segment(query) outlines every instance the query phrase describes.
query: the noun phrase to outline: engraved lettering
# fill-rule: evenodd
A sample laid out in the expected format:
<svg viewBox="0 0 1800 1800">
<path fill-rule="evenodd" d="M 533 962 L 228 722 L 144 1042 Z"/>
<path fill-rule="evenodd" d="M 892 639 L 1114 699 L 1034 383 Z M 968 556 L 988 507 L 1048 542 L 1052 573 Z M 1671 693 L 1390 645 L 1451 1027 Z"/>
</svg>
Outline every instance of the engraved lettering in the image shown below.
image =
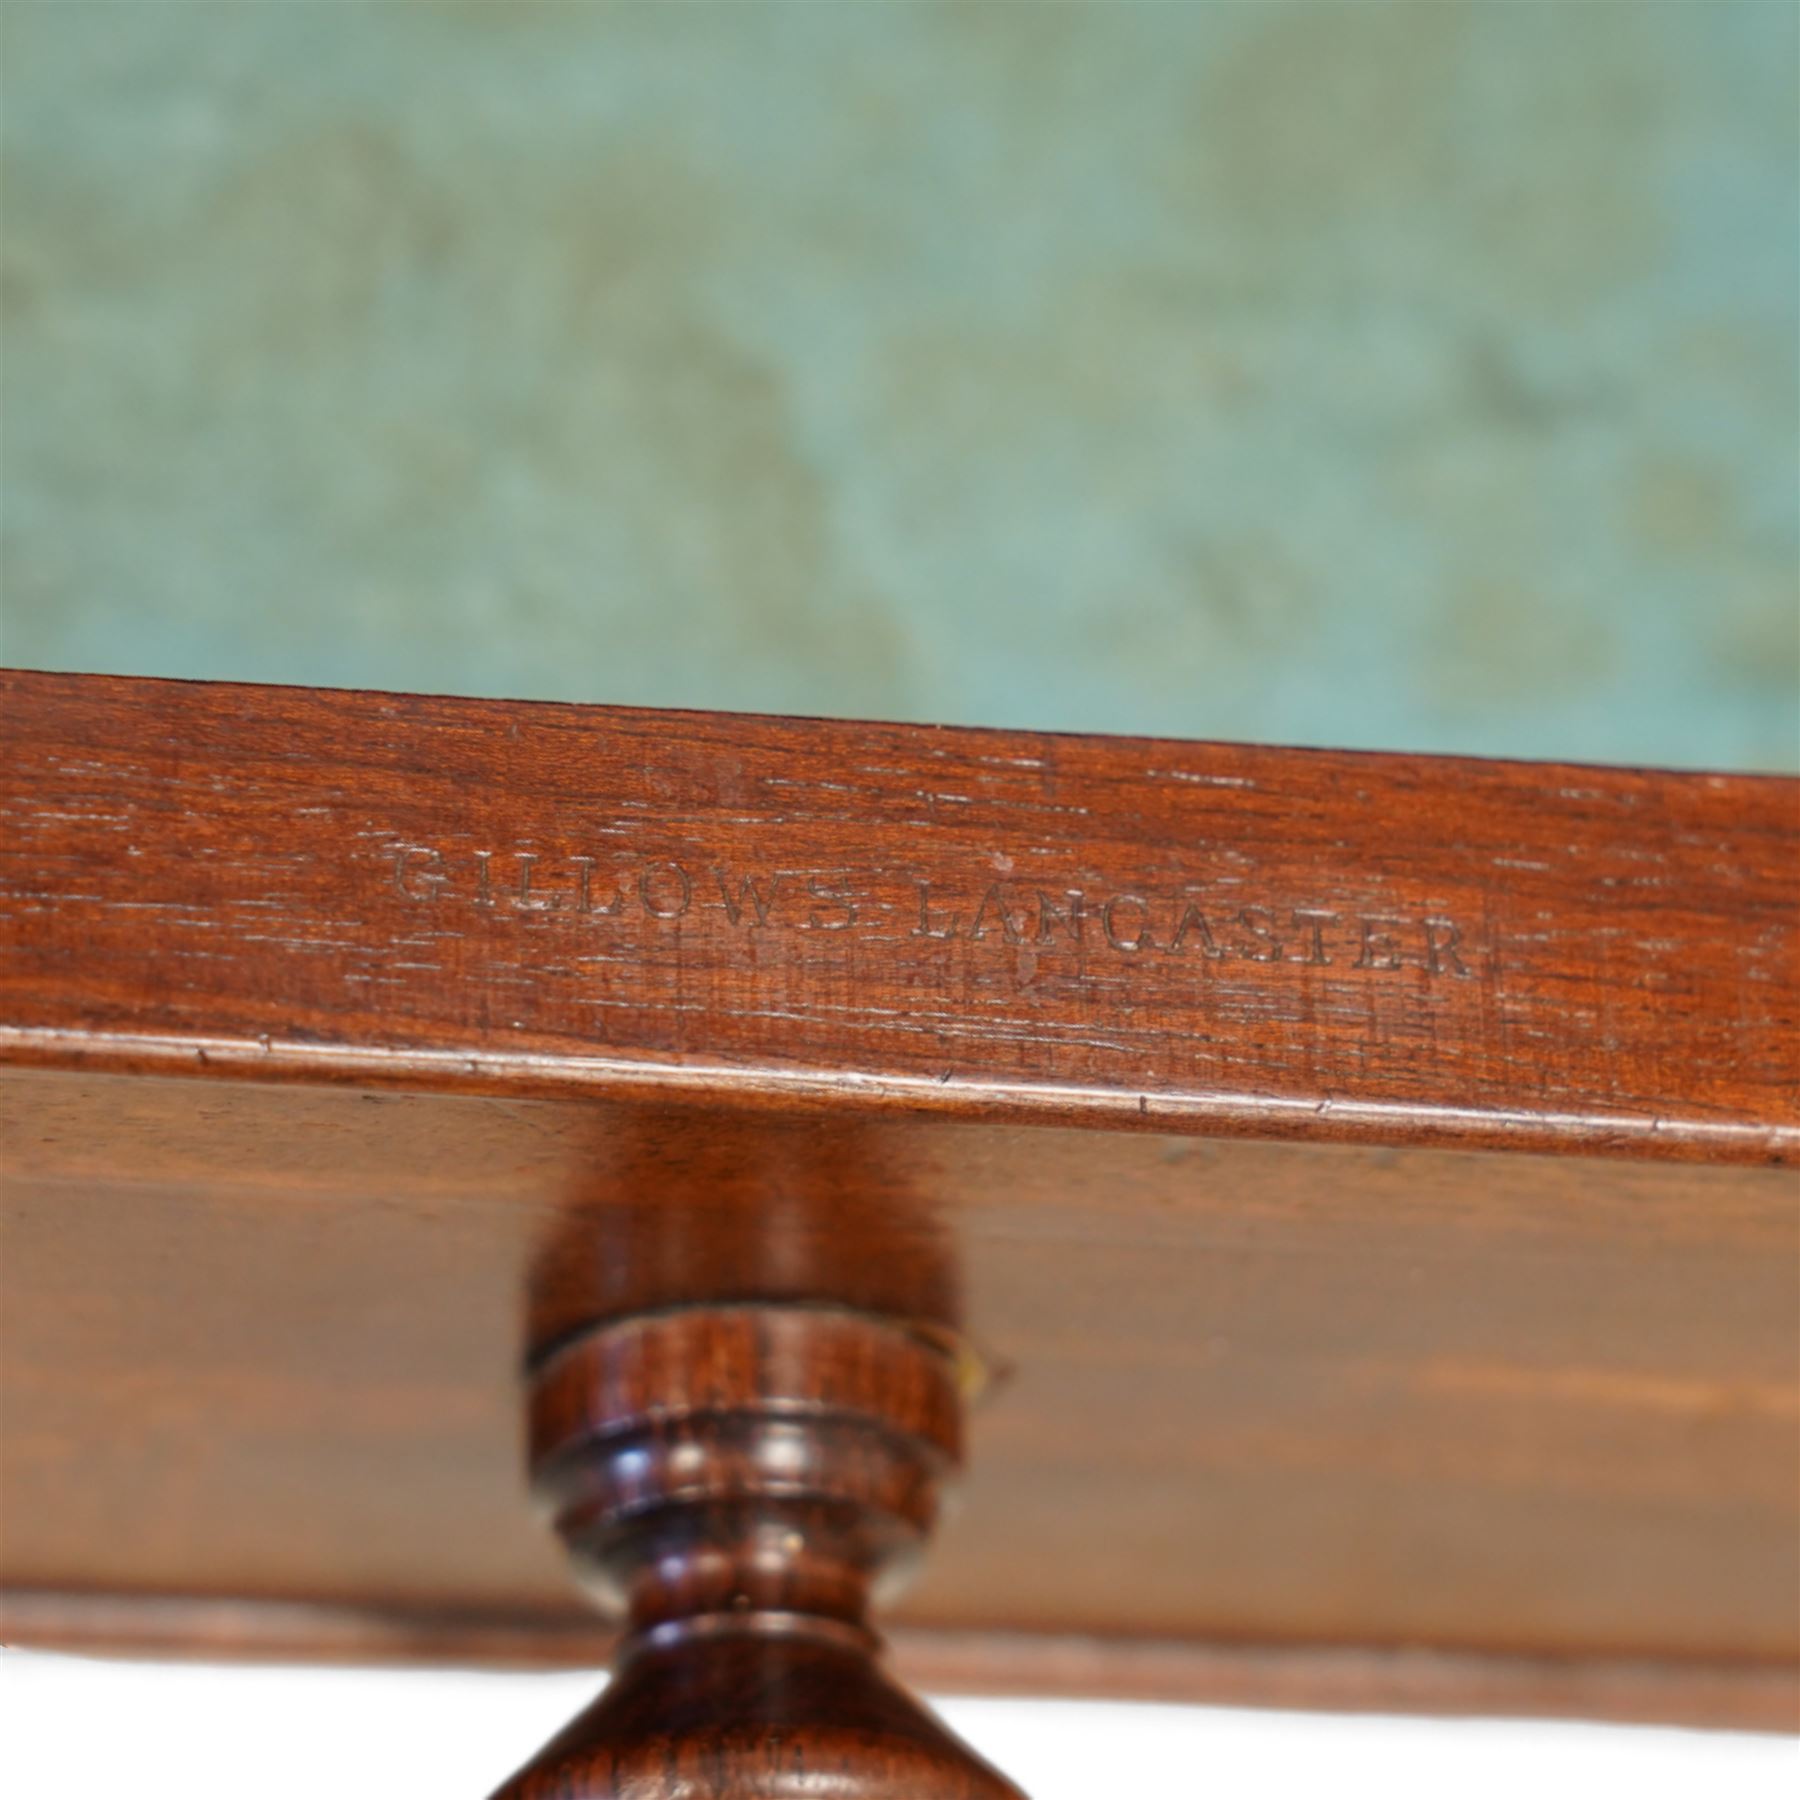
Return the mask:
<svg viewBox="0 0 1800 1800">
<path fill-rule="evenodd" d="M 1427 969 L 1430 974 L 1452 973 L 1457 976 L 1466 977 L 1471 973 L 1458 953 L 1462 933 L 1453 921 L 1439 917 L 1429 917 L 1424 922 L 1427 944 Z"/>
<path fill-rule="evenodd" d="M 442 854 L 437 850 L 426 848 L 402 847 L 395 850 L 394 887 L 404 898 L 416 901 L 432 901 L 449 885 L 450 878 L 444 870 Z"/>
<path fill-rule="evenodd" d="M 934 923 L 930 908 L 931 898 L 931 883 L 917 880 L 918 906 L 918 923 L 911 935 L 947 940 L 957 938 L 962 916 L 954 912 L 947 915 L 947 923 L 942 922 L 944 915 L 939 915 L 939 922 Z"/>
<path fill-rule="evenodd" d="M 1221 960 L 1225 952 L 1217 945 L 1207 920 L 1197 905 L 1187 902 L 1169 944 L 1169 953 L 1179 953 L 1190 931 L 1195 934 L 1202 956 L 1214 960 Z"/>
<path fill-rule="evenodd" d="M 1005 940 L 1008 944 L 1022 944 L 1025 940 L 1025 932 L 1007 906 L 1000 884 L 993 884 L 986 891 L 979 905 L 970 930 L 970 939 L 979 940 L 984 938 L 992 922 L 997 922 L 1002 928 Z"/>
<path fill-rule="evenodd" d="M 1387 917 L 1363 915 L 1359 917 L 1360 952 L 1355 966 L 1359 968 L 1398 969 L 1402 966 L 1397 942 L 1391 933 L 1403 926 L 1405 921 Z"/>
<path fill-rule="evenodd" d="M 594 904 L 592 893 L 592 874 L 597 859 L 584 855 L 575 855 L 568 859 L 577 866 L 577 889 L 576 910 L 584 915 L 617 916 L 625 907 L 626 899 L 622 888 L 615 878 L 613 899 L 604 906 Z"/>
<path fill-rule="evenodd" d="M 842 911 L 844 917 L 837 919 L 822 918 L 817 910 L 810 913 L 803 929 L 838 931 L 853 928 L 857 915 L 856 907 L 846 894 L 826 887 L 817 878 L 809 878 L 806 885 L 810 895 L 830 909 Z"/>
<path fill-rule="evenodd" d="M 1275 962 L 1282 959 L 1283 941 L 1275 935 L 1275 915 L 1270 909 L 1252 906 L 1240 909 L 1238 920 L 1255 941 L 1254 946 L 1244 951 L 1245 958 L 1259 962 Z"/>
<path fill-rule="evenodd" d="M 699 914 L 712 929 L 872 933 L 885 945 L 917 903 L 910 937 L 958 943 L 969 958 L 1029 947 L 1035 955 L 1018 959 L 1013 979 L 1024 982 L 1030 969 L 1062 967 L 1065 980 L 1092 971 L 1090 953 L 1128 957 L 1146 950 L 1162 952 L 1141 974 L 1147 981 L 1178 983 L 1177 960 L 1264 964 L 1270 983 L 1284 978 L 1275 967 L 1351 967 L 1383 976 L 1408 971 L 1466 981 L 1482 971 L 1480 944 L 1449 916 L 1416 913 L 1364 914 L 1293 903 L 1277 891 L 1230 911 L 1211 903 L 1196 879 L 1177 880 L 1165 889 L 1041 888 L 990 874 L 1014 866 L 998 853 L 975 865 L 967 886 L 952 878 L 933 881 L 852 869 L 800 872 L 645 859 L 602 849 L 592 854 L 510 847 L 470 850 L 388 842 L 386 878 L 397 896 L 413 904 L 459 904 L 514 914 L 618 921 L 627 945 L 635 941 L 631 921 L 650 927 Z"/>
<path fill-rule="evenodd" d="M 1086 915 L 1085 908 L 1085 897 L 1082 891 L 1070 889 L 1064 893 L 1065 905 L 1060 906 L 1047 894 L 1039 889 L 1037 895 L 1039 905 L 1036 943 L 1043 944 L 1051 942 L 1054 935 L 1053 927 L 1059 925 L 1067 926 L 1072 939 L 1079 944 L 1083 940 Z"/>
<path fill-rule="evenodd" d="M 686 871 L 679 863 L 667 862 L 648 866 L 639 876 L 638 891 L 646 912 L 659 919 L 672 919 L 684 916 L 692 900 L 692 882 Z M 672 875 L 678 886 L 678 897 L 672 905 L 662 903 L 658 897 L 656 877 L 660 874 Z M 669 885 L 666 879 L 663 884 L 663 899 L 668 897 Z"/>
<path fill-rule="evenodd" d="M 769 912 L 777 894 L 781 878 L 778 874 L 769 880 L 767 894 L 758 889 L 754 875 L 741 878 L 734 898 L 725 869 L 713 870 L 729 922 L 735 926 L 741 923 L 744 906 L 747 899 L 759 926 L 768 926 Z"/>
<path fill-rule="evenodd" d="M 1150 911 L 1149 902 L 1140 895 L 1125 893 L 1108 899 L 1101 908 L 1102 922 L 1108 944 L 1118 950 L 1132 952 L 1153 946 L 1148 928 Z M 1140 908 L 1136 934 L 1128 938 L 1120 936 L 1116 922 L 1116 909 L 1122 905 Z"/>
<path fill-rule="evenodd" d="M 560 908 L 561 900 L 559 896 L 534 893 L 532 886 L 533 871 L 538 859 L 537 853 L 521 852 L 515 854 L 519 867 L 516 888 L 516 906 L 523 911 L 551 911 Z"/>
<path fill-rule="evenodd" d="M 1291 919 L 1295 928 L 1306 931 L 1308 936 L 1308 953 L 1293 960 L 1309 965 L 1322 966 L 1331 963 L 1323 938 L 1323 926 L 1339 922 L 1339 915 L 1328 911 L 1308 908 L 1297 908 L 1292 910 Z"/>
</svg>

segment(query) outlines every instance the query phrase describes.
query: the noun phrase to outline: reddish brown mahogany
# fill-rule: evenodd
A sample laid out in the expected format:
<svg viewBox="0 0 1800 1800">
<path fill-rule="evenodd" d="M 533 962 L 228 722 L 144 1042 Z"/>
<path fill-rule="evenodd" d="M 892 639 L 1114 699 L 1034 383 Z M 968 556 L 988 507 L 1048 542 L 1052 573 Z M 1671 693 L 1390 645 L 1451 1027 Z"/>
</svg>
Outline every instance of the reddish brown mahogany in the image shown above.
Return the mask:
<svg viewBox="0 0 1800 1800">
<path fill-rule="evenodd" d="M 819 1308 L 742 1306 L 677 1311 L 607 1323 L 548 1353 L 535 1376 L 530 1410 L 534 1483 L 594 1591 L 628 1622 L 612 1683 L 599 1701 L 500 1791 L 499 1800 L 607 1800 L 706 1793 L 710 1800 L 802 1800 L 825 1791 L 862 1800 L 1018 1800 L 1014 1790 L 881 1672 L 867 1615 L 872 1588 L 918 1554 L 935 1521 L 940 1484 L 961 1461 L 958 1367 L 946 1350 L 901 1324 Z"/>
<path fill-rule="evenodd" d="M 891 1614 L 895 1666 L 929 1686 L 1762 1723 L 1793 1721 L 1800 1654 L 1800 1217 L 1790 1163 L 1800 1139 L 1800 785 L 1788 780 L 17 674 L 0 689 L 0 1638 L 92 1648 L 593 1663 L 612 1646 L 529 1511 L 517 1458 L 519 1358 L 607 1318 L 729 1300 L 850 1307 L 973 1339 L 1012 1374 L 975 1413 L 963 1502 Z"/>
<path fill-rule="evenodd" d="M 1791 1158 L 1800 1142 L 1800 940 L 1794 879 L 1800 784 L 1772 779 L 12 673 L 0 677 L 0 787 L 7 931 L 0 966 L 0 1052 L 18 1062 L 523 1094 L 647 1093 L 1302 1139 L 1568 1150 L 1753 1163 Z"/>
</svg>

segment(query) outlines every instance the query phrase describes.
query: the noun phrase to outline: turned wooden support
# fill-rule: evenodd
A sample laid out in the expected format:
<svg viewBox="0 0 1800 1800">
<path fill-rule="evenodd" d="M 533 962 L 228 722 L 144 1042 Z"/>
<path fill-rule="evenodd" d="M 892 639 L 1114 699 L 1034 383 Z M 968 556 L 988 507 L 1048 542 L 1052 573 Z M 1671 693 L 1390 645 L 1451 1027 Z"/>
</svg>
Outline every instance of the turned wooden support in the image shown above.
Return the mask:
<svg viewBox="0 0 1800 1800">
<path fill-rule="evenodd" d="M 499 1791 L 494 1800 L 985 1800 L 1019 1800 L 1019 1794 L 883 1672 L 868 1608 L 902 1581 L 931 1535 L 943 1483 L 959 1469 L 962 1450 L 962 1373 L 955 1347 L 890 1320 L 810 1306 L 739 1305 L 658 1312 L 603 1324 L 559 1346 L 535 1370 L 529 1410 L 533 1481 L 586 1584 L 625 1624 L 611 1683 L 599 1700 Z"/>
</svg>

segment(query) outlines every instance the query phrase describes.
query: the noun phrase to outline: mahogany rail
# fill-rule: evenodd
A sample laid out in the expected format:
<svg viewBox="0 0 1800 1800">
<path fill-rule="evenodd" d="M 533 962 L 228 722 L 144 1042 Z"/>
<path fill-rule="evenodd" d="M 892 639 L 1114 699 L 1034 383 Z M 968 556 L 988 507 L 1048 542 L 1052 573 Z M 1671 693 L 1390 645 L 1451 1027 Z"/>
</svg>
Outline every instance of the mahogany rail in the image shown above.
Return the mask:
<svg viewBox="0 0 1800 1800">
<path fill-rule="evenodd" d="M 869 1313 L 979 1359 L 992 1377 L 968 1421 L 968 1470 L 892 1631 L 901 1669 L 939 1686 L 1793 1724 L 1800 1657 L 1800 783 L 1780 779 L 13 673 L 0 685 L 0 1638 L 114 1649 L 569 1662 L 607 1650 L 526 1490 L 522 1369 L 604 1321 L 726 1302 Z"/>
</svg>

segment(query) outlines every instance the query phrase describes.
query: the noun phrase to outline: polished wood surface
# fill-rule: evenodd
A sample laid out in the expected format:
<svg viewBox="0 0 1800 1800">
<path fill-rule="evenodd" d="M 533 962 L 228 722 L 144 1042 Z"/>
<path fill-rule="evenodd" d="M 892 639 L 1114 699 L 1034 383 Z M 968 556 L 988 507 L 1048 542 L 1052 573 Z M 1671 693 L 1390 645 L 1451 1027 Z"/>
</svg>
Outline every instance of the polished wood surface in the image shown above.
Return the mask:
<svg viewBox="0 0 1800 1800">
<path fill-rule="evenodd" d="M 838 1105 L 1340 1140 L 1581 1149 L 1752 1162 L 1792 1158 L 1799 1143 L 1800 942 L 1794 885 L 1800 783 L 1785 780 L 23 674 L 0 677 L 0 818 L 4 831 L 0 1054 L 55 1064 L 564 1093 L 679 1088 L 738 1101 L 823 1097 Z"/>
<path fill-rule="evenodd" d="M 996 1373 L 972 1419 L 969 1479 L 895 1631 L 902 1667 L 951 1684 L 1790 1723 L 1800 1658 L 1800 1209 L 1795 1195 L 1796 783 L 21 676 L 5 688 L 0 769 L 0 1636 L 91 1645 L 589 1660 L 604 1650 L 525 1494 L 521 1371 L 531 1348 L 625 1311 L 717 1300 L 832 1301 L 964 1335 Z"/>
<path fill-rule="evenodd" d="M 1382 1666 L 1418 1703 L 1455 1704 L 1418 1653 L 1526 1658 L 1524 1669 L 1465 1668 L 1481 1703 L 1637 1708 L 1646 1687 L 1679 1716 L 1684 1667 L 1719 1710 L 1732 1670 L 1788 1707 L 1799 1644 L 1794 1470 L 1800 1457 L 1800 1211 L 1788 1172 L 1643 1161 L 1324 1147 L 904 1118 L 429 1095 L 14 1070 L 0 1079 L 4 1183 L 0 1551 L 16 1635 L 172 1647 L 170 1598 L 272 1601 L 274 1623 L 216 1610 L 193 1641 L 369 1654 L 464 1655 L 596 1660 L 600 1646 L 526 1497 L 520 1374 L 530 1342 L 602 1313 L 716 1297 L 818 1297 L 960 1325 L 998 1370 L 971 1422 L 970 1476 L 901 1621 L 937 1636 L 927 1676 L 991 1686 L 1007 1674 L 959 1660 L 943 1633 L 1038 1633 L 1057 1645 L 1038 1680 L 1085 1689 L 1283 1691 L 1271 1647 L 1307 1652 L 1321 1695 L 1371 1691 L 1321 1651 L 1411 1652 Z M 142 1596 L 144 1621 L 94 1619 L 94 1596 Z M 1181 1645 L 1246 1658 L 1182 1663 Z"/>
<path fill-rule="evenodd" d="M 592 1592 L 625 1625 L 610 1685 L 595 1703 L 501 1789 L 495 1800 L 631 1800 L 702 1793 L 721 1800 L 1021 1800 L 1020 1794 L 889 1676 L 869 1616 L 876 1592 L 890 1595 L 917 1563 L 936 1525 L 941 1487 L 961 1469 L 963 1375 L 972 1365 L 941 1332 L 821 1305 L 688 1307 L 603 1322 L 535 1357 L 530 1408 L 532 1481 Z"/>
</svg>

